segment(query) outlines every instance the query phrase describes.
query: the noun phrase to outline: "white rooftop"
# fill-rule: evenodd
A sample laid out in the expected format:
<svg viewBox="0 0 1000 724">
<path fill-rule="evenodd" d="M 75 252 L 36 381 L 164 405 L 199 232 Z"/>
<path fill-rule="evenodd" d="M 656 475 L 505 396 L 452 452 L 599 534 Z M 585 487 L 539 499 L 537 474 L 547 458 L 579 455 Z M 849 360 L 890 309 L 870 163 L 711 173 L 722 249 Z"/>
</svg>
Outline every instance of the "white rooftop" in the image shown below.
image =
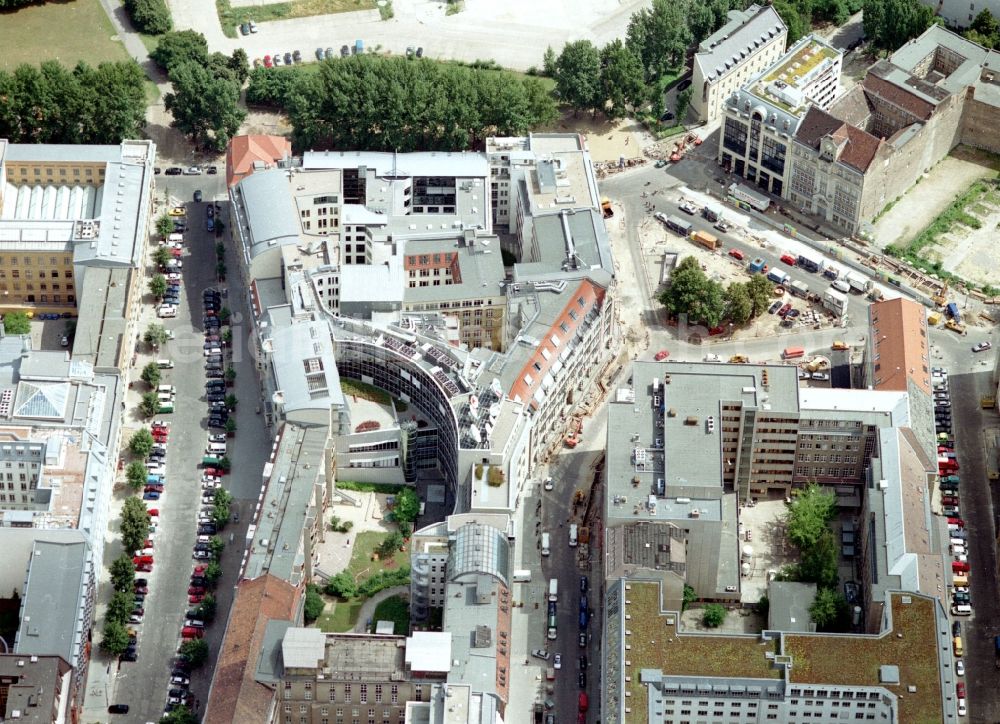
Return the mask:
<svg viewBox="0 0 1000 724">
<path fill-rule="evenodd" d="M 406 639 L 405 661 L 410 671 L 433 672 L 447 673 L 450 669 L 452 634 L 448 632 L 422 632 L 418 631 Z"/>
<path fill-rule="evenodd" d="M 326 637 L 323 631 L 317 628 L 301 628 L 293 627 L 286 631 L 282 641 L 282 655 L 285 668 L 316 668 L 321 660 L 325 660 L 325 645 Z"/>
</svg>

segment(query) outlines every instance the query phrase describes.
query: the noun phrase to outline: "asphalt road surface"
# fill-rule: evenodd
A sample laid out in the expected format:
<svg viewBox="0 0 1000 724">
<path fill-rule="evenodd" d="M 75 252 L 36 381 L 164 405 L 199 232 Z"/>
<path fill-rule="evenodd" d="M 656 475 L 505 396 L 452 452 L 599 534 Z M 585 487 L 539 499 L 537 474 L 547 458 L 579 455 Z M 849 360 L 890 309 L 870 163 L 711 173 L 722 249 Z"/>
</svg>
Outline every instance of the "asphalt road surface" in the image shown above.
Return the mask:
<svg viewBox="0 0 1000 724">
<path fill-rule="evenodd" d="M 190 607 L 187 596 L 201 490 L 199 465 L 207 436 L 203 362 L 202 289 L 219 286 L 214 276 L 216 236 L 205 231 L 206 204 L 190 202 L 194 189 L 204 189 L 206 199 L 221 191 L 220 176 L 177 176 L 164 179 L 176 201 L 187 199 L 189 229 L 186 234 L 181 304 L 177 317 L 163 323 L 176 337 L 149 358 L 172 358 L 175 368 L 164 371 L 164 381 L 177 387 L 175 414 L 159 416 L 172 422 L 168 447 L 166 492 L 159 503 L 160 529 L 155 548 L 155 566 L 151 575 L 145 620 L 141 626 L 138 662 L 122 664 L 115 701 L 131 705 L 126 720 L 140 723 L 159 720 L 165 703 L 171 663 L 177 648 L 185 611 Z M 249 328 L 234 266 L 238 263 L 230 241 L 226 259 L 230 268 L 228 296 L 222 302 L 232 310 L 234 342 L 231 359 L 238 372 L 234 392 L 240 402 L 235 416 L 239 430 L 228 444 L 234 470 L 223 481 L 236 500 L 233 510 L 240 514 L 238 525 L 231 524 L 220 534 L 227 545 L 222 558 L 224 574 L 215 591 L 218 604 L 216 622 L 205 632 L 212 656 L 208 664 L 192 676 L 191 690 L 200 706 L 205 704 L 216 656 L 223 636 L 243 550 L 246 531 L 260 486 L 260 472 L 270 448 L 270 437 L 256 408 L 260 394 L 254 366 L 245 348 Z M 146 362 L 140 357 L 137 370 Z"/>
</svg>

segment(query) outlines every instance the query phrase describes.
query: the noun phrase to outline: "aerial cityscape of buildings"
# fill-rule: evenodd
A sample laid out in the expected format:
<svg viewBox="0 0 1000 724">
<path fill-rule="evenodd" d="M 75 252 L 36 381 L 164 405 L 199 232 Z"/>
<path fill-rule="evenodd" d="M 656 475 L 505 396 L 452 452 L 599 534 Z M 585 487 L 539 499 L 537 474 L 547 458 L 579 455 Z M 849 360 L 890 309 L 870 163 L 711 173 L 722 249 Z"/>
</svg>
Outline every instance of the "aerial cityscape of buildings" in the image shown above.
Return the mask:
<svg viewBox="0 0 1000 724">
<path fill-rule="evenodd" d="M 294 150 L 281 135 L 232 137 L 214 199 L 160 175 L 153 141 L 125 140 L 115 146 L 0 143 L 0 308 L 33 316 L 31 333 L 0 333 L 0 690 L 0 721 L 82 722 L 86 712 L 161 714 L 160 685 L 170 680 L 166 712 L 187 705 L 207 724 L 434 724 L 691 722 L 958 721 L 967 714 L 965 668 L 989 658 L 971 642 L 970 576 L 970 535 L 984 535 L 962 520 L 952 406 L 968 405 L 977 422 L 959 430 L 965 477 L 997 467 L 980 449 L 980 412 L 999 390 L 989 338 L 976 332 L 973 363 L 961 308 L 947 298 L 951 328 L 940 332 L 925 297 L 845 259 L 832 241 L 807 244 L 790 232 L 781 263 L 798 270 L 810 252 L 824 260 L 805 271 L 850 301 L 850 311 L 755 337 L 752 361 L 729 324 L 698 338 L 646 303 L 641 279 L 681 247 L 714 279 L 718 258 L 742 273 L 751 220 L 755 256 L 788 224 L 741 204 L 703 216 L 725 235 L 745 211 L 748 228 L 698 249 L 656 227 L 656 252 L 635 243 L 629 203 L 607 197 L 615 172 L 593 161 L 589 139 L 574 132 L 486 138 L 474 152 Z M 1000 154 L 1000 55 L 936 24 L 869 68 L 857 83 L 844 84 L 845 51 L 814 34 L 787 45 L 788 29 L 774 6 L 749 5 L 698 44 L 692 59 L 692 112 L 712 131 L 697 162 L 854 239 L 958 144 Z M 135 409 L 143 355 L 178 383 L 203 365 L 217 373 L 205 389 L 210 410 L 229 408 L 233 427 L 189 417 L 183 399 L 154 442 L 177 445 L 168 475 L 150 473 L 142 495 L 153 518 L 198 519 L 198 545 L 228 540 L 218 617 L 210 630 L 198 617 L 205 589 L 171 574 L 188 568 L 186 537 L 154 528 L 132 561 L 156 593 L 138 590 L 128 636 L 161 660 L 142 670 L 100 651 L 100 625 L 112 599 L 109 565 L 125 551 L 117 538 L 132 434 L 150 424 Z M 347 628 L 318 627 L 305 613 L 310 596 L 345 572 L 362 532 L 330 523 L 337 511 L 363 508 L 381 533 L 397 529 L 391 510 L 402 490 L 417 491 L 420 512 L 398 551 L 369 551 L 372 559 L 408 557 L 409 578 L 388 590 L 406 602 L 408 630 L 376 615 L 378 600 L 364 601 Z M 832 496 L 832 519 L 822 521 L 836 569 L 832 586 L 804 579 L 788 510 L 816 489 Z M 683 210 L 703 189 L 663 183 L 648 170 L 635 187 L 648 209 Z M 789 321 L 821 299 L 785 274 L 770 311 Z M 171 668 L 188 640 L 210 640 L 211 663 L 199 673 Z M 214 489 L 241 489 L 226 536 L 209 519 Z M 179 290 L 170 315 L 147 303 L 157 265 Z M 161 619 L 141 621 L 146 595 L 177 594 Z M 950 382 L 945 363 L 958 359 L 976 383 Z M 73 332 L 54 337 L 36 323 L 72 319 Z M 834 262 L 864 277 L 863 295 L 845 283 Z M 838 615 L 818 623 L 817 606 L 838 596 Z M 221 338 L 215 296 L 236 319 Z M 170 342 L 148 340 L 149 321 L 169 326 Z M 967 13 L 940 4 L 935 10 L 958 27 Z M 154 229 L 164 214 L 175 221 L 175 235 Z M 706 623 L 709 607 L 721 608 L 724 625 Z M 174 386 L 148 383 L 173 403 Z"/>
</svg>

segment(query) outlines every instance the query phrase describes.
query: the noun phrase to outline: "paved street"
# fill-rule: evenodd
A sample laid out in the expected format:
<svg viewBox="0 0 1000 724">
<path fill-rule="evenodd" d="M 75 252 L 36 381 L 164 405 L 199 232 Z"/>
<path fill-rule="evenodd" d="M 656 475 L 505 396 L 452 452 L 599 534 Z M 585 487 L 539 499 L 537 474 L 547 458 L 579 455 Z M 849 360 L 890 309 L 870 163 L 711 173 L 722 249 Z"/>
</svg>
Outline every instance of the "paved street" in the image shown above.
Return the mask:
<svg viewBox="0 0 1000 724">
<path fill-rule="evenodd" d="M 181 304 L 176 319 L 156 320 L 152 304 L 145 305 L 140 330 L 144 331 L 151 321 L 161 321 L 176 337 L 155 353 L 142 344 L 131 378 L 137 380 L 143 366 L 151 360 L 170 358 L 175 368 L 163 372 L 164 384 L 174 384 L 178 394 L 175 414 L 159 416 L 171 423 L 167 461 L 167 483 L 165 495 L 154 505 L 160 510 L 160 529 L 156 538 L 154 571 L 146 576 L 150 581 L 144 624 L 139 625 L 139 655 L 136 663 L 123 663 L 106 696 L 100 683 L 110 663 L 112 678 L 118 665 L 97 653 L 94 660 L 85 717 L 88 722 L 106 718 L 107 703 L 129 703 L 131 712 L 122 720 L 139 723 L 158 720 L 164 707 L 171 660 L 177 648 L 184 612 L 188 609 L 187 588 L 192 567 L 191 548 L 195 538 L 201 473 L 198 467 L 206 441 L 201 290 L 215 284 L 215 236 L 204 231 L 205 204 L 187 203 L 189 226 L 186 235 Z M 240 403 L 235 416 L 239 431 L 229 443 L 229 455 L 235 467 L 224 483 L 236 499 L 234 510 L 240 514 L 240 524 L 227 527 L 222 537 L 228 544 L 223 556 L 224 575 L 217 588 L 217 623 L 209 628 L 206 637 L 213 655 L 210 663 L 192 677 L 192 690 L 200 702 L 206 701 L 214 660 L 222 638 L 243 549 L 245 534 L 260 487 L 260 472 L 270 448 L 270 435 L 264 428 L 262 417 L 255 412 L 260 393 L 253 362 L 246 352 L 247 323 L 242 294 L 231 287 L 225 303 L 233 312 L 233 362 L 238 374 L 234 391 Z M 223 192 L 223 175 L 160 177 L 159 194 L 169 193 L 174 202 L 189 202 L 195 189 L 202 189 L 207 199 Z M 134 411 L 145 385 L 138 381 L 130 393 L 127 414 L 129 429 L 136 429 L 146 423 Z M 105 570 L 101 598 L 106 600 L 110 593 Z M 120 553 L 120 546 L 109 546 L 108 562 Z M 230 249 L 227 260 L 231 268 L 238 262 Z M 108 537 L 117 538 L 115 525 Z M 238 278 L 233 270 L 230 281 Z"/>
</svg>

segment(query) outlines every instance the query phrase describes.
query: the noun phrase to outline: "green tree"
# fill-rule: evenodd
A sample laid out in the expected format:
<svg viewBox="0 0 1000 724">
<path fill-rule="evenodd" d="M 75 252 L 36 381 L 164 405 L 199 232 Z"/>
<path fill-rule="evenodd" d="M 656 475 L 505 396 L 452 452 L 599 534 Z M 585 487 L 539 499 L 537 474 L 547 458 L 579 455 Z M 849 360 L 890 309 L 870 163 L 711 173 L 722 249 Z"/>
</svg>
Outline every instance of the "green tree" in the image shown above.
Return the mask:
<svg viewBox="0 0 1000 724">
<path fill-rule="evenodd" d="M 134 604 L 134 593 L 130 590 L 116 590 L 108 604 L 105 615 L 106 620 L 123 624 L 127 622 L 133 610 Z"/>
<path fill-rule="evenodd" d="M 723 606 L 719 604 L 707 604 L 704 609 L 702 621 L 703 625 L 710 628 L 717 628 L 724 622 L 727 615 L 727 609 Z"/>
<path fill-rule="evenodd" d="M 773 297 L 774 285 L 764 275 L 754 274 L 746 284 L 748 293 L 752 306 L 752 317 L 756 317 L 766 312 L 772 302 Z"/>
<path fill-rule="evenodd" d="M 979 32 L 982 36 L 991 37 L 1000 35 L 1000 22 L 988 9 L 984 9 L 977 14 L 969 29 Z"/>
<path fill-rule="evenodd" d="M 836 515 L 836 506 L 834 494 L 822 488 L 814 482 L 803 489 L 794 491 L 786 516 L 786 533 L 790 541 L 801 550 L 814 545 L 829 528 L 830 523 Z"/>
<path fill-rule="evenodd" d="M 165 267 L 168 262 L 171 258 L 171 254 L 166 247 L 157 247 L 153 253 L 153 262 L 159 267 Z"/>
<path fill-rule="evenodd" d="M 106 619 L 101 642 L 101 648 L 108 654 L 112 656 L 119 656 L 125 652 L 128 647 L 129 641 L 127 630 L 123 623 L 115 620 Z"/>
<path fill-rule="evenodd" d="M 543 55 L 543 74 L 547 76 L 552 77 L 557 73 L 557 55 L 552 47 L 548 46 Z"/>
<path fill-rule="evenodd" d="M 205 66 L 208 62 L 208 45 L 204 36 L 199 32 L 192 30 L 167 32 L 159 41 L 156 48 L 150 53 L 150 58 L 165 71 L 169 72 L 173 68 L 185 63 L 193 63 Z"/>
<path fill-rule="evenodd" d="M 222 331 L 221 339 L 224 345 L 231 345 L 233 338 L 233 334 L 232 329 L 228 327 Z"/>
<path fill-rule="evenodd" d="M 237 374 L 235 367 L 229 365 L 225 371 L 225 379 L 227 383 L 231 384 L 236 380 Z"/>
<path fill-rule="evenodd" d="M 199 668 L 208 660 L 209 651 L 207 642 L 203 639 L 194 639 L 192 640 L 184 641 L 179 648 L 179 655 L 185 659 L 193 670 Z"/>
<path fill-rule="evenodd" d="M 865 0 L 863 20 L 865 34 L 871 41 L 874 47 L 892 52 L 927 29 L 934 20 L 934 8 L 921 4 L 918 0 Z"/>
<path fill-rule="evenodd" d="M 7 313 L 3 316 L 4 330 L 7 335 L 19 335 L 30 334 L 30 322 L 29 318 L 25 312 L 16 311 Z"/>
<path fill-rule="evenodd" d="M 159 720 L 159 724 L 198 724 L 199 718 L 189 707 L 183 705 L 174 708 L 170 711 L 163 714 Z"/>
<path fill-rule="evenodd" d="M 230 458 L 227 456 L 223 456 L 218 463 L 218 467 L 225 472 L 230 472 L 232 465 Z"/>
<path fill-rule="evenodd" d="M 141 379 L 152 388 L 157 387 L 161 381 L 161 374 L 158 366 L 155 362 L 151 362 L 145 365 L 141 373 Z"/>
<path fill-rule="evenodd" d="M 137 460 L 129 463 L 126 469 L 126 480 L 130 489 L 137 492 L 143 489 L 147 481 L 148 475 L 147 470 L 143 462 Z"/>
<path fill-rule="evenodd" d="M 397 524 L 398 530 L 403 539 L 408 539 L 411 537 L 413 528 L 409 522 L 402 521 Z M 351 523 L 349 520 L 347 523 Z"/>
<path fill-rule="evenodd" d="M 207 592 L 204 596 L 201 602 L 198 606 L 199 617 L 206 622 L 211 622 L 215 618 L 217 610 L 217 602 L 214 595 L 210 592 Z"/>
<path fill-rule="evenodd" d="M 189 61 L 171 68 L 169 75 L 173 91 L 165 96 L 165 107 L 173 116 L 172 125 L 203 147 L 218 151 L 224 150 L 230 139 L 236 134 L 246 115 L 239 105 L 240 88 L 238 83 L 228 78 L 216 77 L 204 66 Z"/>
<path fill-rule="evenodd" d="M 222 576 L 223 571 L 221 566 L 217 561 L 212 561 L 207 565 L 203 575 L 210 586 L 214 586 Z"/>
<path fill-rule="evenodd" d="M 637 55 L 616 38 L 601 50 L 601 73 L 600 73 L 602 108 L 609 118 L 618 118 L 627 114 L 628 106 L 637 107 L 642 104 L 648 94 L 641 62 Z"/>
<path fill-rule="evenodd" d="M 210 551 L 213 560 L 218 561 L 221 559 L 222 553 L 225 547 L 225 542 L 217 535 L 211 538 L 209 542 Z"/>
<path fill-rule="evenodd" d="M 797 5 L 789 0 L 774 0 L 773 7 L 787 27 L 787 45 L 790 46 L 810 31 L 810 20 L 809 16 L 803 14 Z"/>
<path fill-rule="evenodd" d="M 245 84 L 249 76 L 250 70 L 250 62 L 246 51 L 242 48 L 236 48 L 227 62 L 227 66 L 241 87 Z"/>
<path fill-rule="evenodd" d="M 127 553 L 123 553 L 112 562 L 109 568 L 110 572 L 110 580 L 115 591 L 121 591 L 130 592 L 134 590 L 135 572 L 135 567 L 130 556 Z"/>
<path fill-rule="evenodd" d="M 144 341 L 154 347 L 158 347 L 163 344 L 169 339 L 165 328 L 161 324 L 155 323 L 151 323 L 148 327 L 144 335 Z"/>
<path fill-rule="evenodd" d="M 168 32 L 172 26 L 172 21 L 169 9 L 167 7 L 165 0 L 124 0 L 123 5 L 133 24 L 139 32 L 151 35 L 158 35 Z"/>
<path fill-rule="evenodd" d="M 419 513 L 420 499 L 414 490 L 410 488 L 403 488 L 396 495 L 393 510 L 393 519 L 398 522 L 407 522 L 411 523 L 416 520 Z"/>
<path fill-rule="evenodd" d="M 213 508 L 213 521 L 220 530 L 228 524 L 231 516 L 232 495 L 223 488 L 217 488 L 214 493 Z"/>
<path fill-rule="evenodd" d="M 174 221 L 172 217 L 164 213 L 159 216 L 156 222 L 156 233 L 163 238 L 165 238 L 174 232 Z"/>
<path fill-rule="evenodd" d="M 147 417 L 151 417 L 157 414 L 160 410 L 159 400 L 156 392 L 148 392 L 143 394 L 139 406 L 140 411 Z"/>
<path fill-rule="evenodd" d="M 307 626 L 317 620 L 322 614 L 325 607 L 325 603 L 320 593 L 320 588 L 312 583 L 307 586 L 303 614 L 305 622 Z"/>
<path fill-rule="evenodd" d="M 167 282 L 165 277 L 161 274 L 157 274 L 150 278 L 149 285 L 149 292 L 157 299 L 162 299 L 166 293 L 167 289 Z"/>
<path fill-rule="evenodd" d="M 136 497 L 127 497 L 124 502 L 121 513 L 120 530 L 123 546 L 128 554 L 140 549 L 149 536 L 150 516 L 142 500 Z"/>
<path fill-rule="evenodd" d="M 386 559 L 392 558 L 404 544 L 403 536 L 398 532 L 395 531 L 388 534 L 379 545 L 377 549 L 381 558 Z"/>
<path fill-rule="evenodd" d="M 693 322 L 701 322 L 710 327 L 715 327 L 721 322 L 725 309 L 725 302 L 721 285 L 707 278 L 696 258 L 691 256 L 683 258 L 672 276 L 670 287 L 662 292 L 659 299 L 671 316 L 676 317 L 686 314 Z"/>
<path fill-rule="evenodd" d="M 669 0 L 653 0 L 651 7 L 641 9 L 632 14 L 626 33 L 626 43 L 641 60 L 648 82 L 653 83 L 683 62 L 687 50 L 692 44 L 694 37 L 688 25 L 686 15 L 688 4 Z"/>
<path fill-rule="evenodd" d="M 235 410 L 238 403 L 238 398 L 233 394 L 227 394 L 225 398 L 225 407 L 231 411 Z"/>
<path fill-rule="evenodd" d="M 816 597 L 810 608 L 810 616 L 820 630 L 830 631 L 845 615 L 847 610 L 847 603 L 844 596 L 835 589 L 829 588 L 822 588 L 817 591 Z"/>
<path fill-rule="evenodd" d="M 94 68 L 81 61 L 72 72 L 80 88 L 81 104 L 79 119 L 79 142 L 94 144 L 117 144 L 124 138 L 142 137 L 145 126 L 146 94 L 144 72 L 136 62 L 130 60 L 126 62 L 103 62 Z"/>
<path fill-rule="evenodd" d="M 226 421 L 224 427 L 227 435 L 233 435 L 237 430 L 237 423 L 233 417 L 229 417 Z"/>
<path fill-rule="evenodd" d="M 227 307 L 222 307 L 219 311 L 219 319 L 221 324 L 229 324 L 232 315 L 231 310 Z"/>
<path fill-rule="evenodd" d="M 682 610 L 687 610 L 688 607 L 697 600 L 697 595 L 695 589 L 689 585 L 685 584 L 683 590 L 683 597 Z"/>
<path fill-rule="evenodd" d="M 345 600 L 353 598 L 357 595 L 358 591 L 357 583 L 348 571 L 343 571 L 335 575 L 327 581 L 324 590 L 328 595 L 334 596 Z"/>
<path fill-rule="evenodd" d="M 556 91 L 560 98 L 577 112 L 602 107 L 601 72 L 601 57 L 596 47 L 588 40 L 581 40 L 566 43 L 556 62 Z"/>
<path fill-rule="evenodd" d="M 690 87 L 678 92 L 676 99 L 676 109 L 675 114 L 678 123 L 683 123 L 691 102 L 692 91 Z"/>
<path fill-rule="evenodd" d="M 147 458 L 152 450 L 154 439 L 148 428 L 141 428 L 132 435 L 129 442 L 129 448 L 131 453 L 136 456 L 143 459 Z"/>
<path fill-rule="evenodd" d="M 726 314 L 727 317 L 734 325 L 741 326 L 747 322 L 751 317 L 753 309 L 753 304 L 748 289 L 747 284 L 742 282 L 732 282 L 726 290 L 725 294 Z"/>
<path fill-rule="evenodd" d="M 797 577 L 799 581 L 813 582 L 822 587 L 834 587 L 839 583 L 838 564 L 838 548 L 833 533 L 830 529 L 826 529 L 814 543 L 801 549 L 800 560 L 797 566 Z"/>
<path fill-rule="evenodd" d="M 297 74 L 278 68 L 256 67 L 250 73 L 245 98 L 247 105 L 277 109 L 283 108 L 287 105 L 289 91 L 296 80 Z"/>
</svg>

